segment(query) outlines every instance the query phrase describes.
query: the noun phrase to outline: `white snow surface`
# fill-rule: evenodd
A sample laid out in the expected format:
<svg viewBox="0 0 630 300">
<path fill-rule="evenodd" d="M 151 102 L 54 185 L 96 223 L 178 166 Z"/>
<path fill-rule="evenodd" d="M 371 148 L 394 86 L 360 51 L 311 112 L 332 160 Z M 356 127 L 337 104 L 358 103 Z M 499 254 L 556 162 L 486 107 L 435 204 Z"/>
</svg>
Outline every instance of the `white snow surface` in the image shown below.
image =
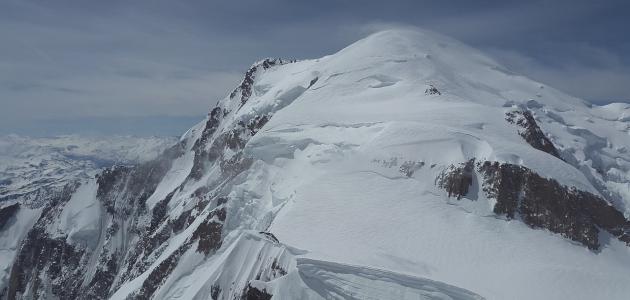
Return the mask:
<svg viewBox="0 0 630 300">
<path fill-rule="evenodd" d="M 57 229 L 58 234 L 62 237 L 66 236 L 70 241 L 71 244 L 82 244 L 91 248 L 95 247 L 101 230 L 99 222 L 93 222 L 101 217 L 101 204 L 96 200 L 97 186 L 96 181 L 92 179 L 80 186 L 74 193 L 69 201 L 64 207 L 56 224 L 50 226 Z"/>
<path fill-rule="evenodd" d="M 394 30 L 374 34 L 330 56 L 273 67 L 257 75 L 250 100 L 223 121 L 219 131 L 245 116 L 277 110 L 269 122 L 248 142 L 245 153 L 256 161 L 234 184 L 228 205 L 224 244 L 218 253 L 203 261 L 193 250 L 181 258 L 182 269 L 159 290 L 159 299 L 206 299 L 210 294 L 210 285 L 224 276 L 235 282 L 253 270 L 251 257 L 276 258 L 282 255 L 260 249 L 272 246 L 253 241 L 247 230 L 266 230 L 274 234 L 287 249 L 297 249 L 284 258 L 289 275 L 268 282 L 256 281 L 252 284 L 273 292 L 276 299 L 344 298 L 355 299 L 449 299 L 447 291 L 457 291 L 466 296 L 449 296 L 455 299 L 626 299 L 630 292 L 630 252 L 627 246 L 612 237 L 597 253 L 545 230 L 534 230 L 518 221 L 507 221 L 492 214 L 493 200 L 486 198 L 477 181 L 466 198 L 456 201 L 435 187 L 435 178 L 444 167 L 471 159 L 518 163 L 562 184 L 597 194 L 614 192 L 606 198 L 627 215 L 630 198 L 630 135 L 627 105 L 617 104 L 597 107 L 545 85 L 513 73 L 476 50 L 451 39 L 425 31 Z M 517 133 L 517 128 L 505 122 L 505 113 L 517 107 L 528 107 L 567 162 L 529 146 Z M 424 162 L 410 178 L 398 170 L 406 162 Z M 114 298 L 122 298 L 138 286 L 126 284 Z M 441 94 L 426 95 L 425 89 L 435 86 Z M 445 283 L 472 291 L 480 296 L 452 287 L 439 289 Z M 228 97 L 218 106 L 235 108 Z M 423 283 L 432 286 L 433 296 L 426 294 Z M 215 180 L 210 173 L 199 182 Z M 182 138 L 198 138 L 193 131 Z M 233 288 L 241 292 L 244 285 Z"/>
<path fill-rule="evenodd" d="M 222 288 L 222 300 L 237 297 L 249 286 L 272 293 L 275 299 L 625 299 L 630 295 L 630 248 L 615 238 L 607 238 L 597 253 L 549 231 L 530 228 L 518 220 L 508 221 L 493 213 L 494 200 L 487 198 L 477 179 L 466 196 L 458 201 L 436 187 L 435 179 L 444 168 L 473 158 L 524 165 L 544 177 L 605 197 L 626 216 L 630 215 L 630 106 L 622 103 L 598 107 L 510 71 L 478 51 L 449 38 L 422 30 L 392 30 L 377 33 L 327 57 L 275 66 L 257 72 L 249 100 L 240 107 L 239 100 L 228 97 L 218 102 L 220 108 L 229 110 L 211 140 L 248 116 L 275 112 L 268 123 L 246 143 L 244 154 L 253 160 L 251 166 L 229 182 L 222 182 L 220 168 L 211 162 L 200 180 L 185 182 L 192 165 L 192 146 L 200 137 L 207 118 L 181 137 L 187 153 L 178 158 L 147 203 L 150 207 L 177 188 L 168 205 L 170 219 L 176 219 L 191 203 L 192 194 L 203 186 L 229 186 L 222 247 L 206 258 L 192 247 L 181 256 L 176 267 L 155 292 L 154 299 L 209 299 L 216 283 Z M 517 132 L 518 128 L 505 121 L 505 113 L 519 107 L 529 108 L 564 160 L 533 148 Z M 139 289 L 148 275 L 181 246 L 210 212 L 207 207 L 188 228 L 170 238 L 154 263 L 144 273 L 121 284 L 111 299 L 124 299 Z M 97 214 L 97 206 L 92 206 L 92 187 L 88 183 L 77 192 L 83 201 L 70 206 L 63 232 L 90 232 L 93 227 L 71 213 L 85 209 L 87 215 Z M 278 265 L 287 273 L 282 276 L 270 266 Z M 414 171 L 408 176 L 400 167 L 409 167 Z M 434 86 L 441 94 L 425 93 Z M 258 232 L 271 232 L 278 241 Z"/>
</svg>

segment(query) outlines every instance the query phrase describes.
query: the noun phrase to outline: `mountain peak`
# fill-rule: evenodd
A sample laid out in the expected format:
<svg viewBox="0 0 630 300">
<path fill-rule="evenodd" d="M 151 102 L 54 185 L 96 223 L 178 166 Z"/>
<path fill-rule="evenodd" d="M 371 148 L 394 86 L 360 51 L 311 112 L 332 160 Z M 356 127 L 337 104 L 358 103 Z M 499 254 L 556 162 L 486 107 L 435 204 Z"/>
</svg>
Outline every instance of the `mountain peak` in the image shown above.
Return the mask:
<svg viewBox="0 0 630 300">
<path fill-rule="evenodd" d="M 630 159 L 629 118 L 618 111 L 626 106 L 590 107 L 555 89 L 510 72 L 478 51 L 456 41 L 424 30 L 381 31 L 324 58 L 298 61 L 263 60 L 250 67 L 236 89 L 213 108 L 210 114 L 155 160 L 132 166 L 117 166 L 80 185 L 65 189 L 40 210 L 25 206 L 0 209 L 0 213 L 17 220 L 1 225 L 0 244 L 9 250 L 0 263 L 0 297 L 27 298 L 164 299 L 301 299 L 354 298 L 397 299 L 401 298 L 506 299 L 625 299 L 630 292 L 630 251 Z"/>
<path fill-rule="evenodd" d="M 456 41 L 434 32 L 417 28 L 398 28 L 394 29 L 389 29 L 375 32 L 349 46 L 351 47 L 358 45 L 376 50 L 384 48 L 397 49 L 401 52 L 408 51 L 415 52 L 423 48 L 427 49 L 433 46 L 441 46 L 443 47 L 449 44 L 456 43 Z"/>
<path fill-rule="evenodd" d="M 454 52 L 458 55 L 464 58 L 473 58 L 478 59 L 482 56 L 485 63 L 496 64 L 493 60 L 485 56 L 477 50 L 449 37 L 427 30 L 416 28 L 398 28 L 396 29 L 389 29 L 373 33 L 341 50 L 339 54 L 348 52 L 352 52 L 353 55 L 381 56 L 385 57 L 400 56 L 417 57 L 450 54 Z"/>
<path fill-rule="evenodd" d="M 586 102 L 571 96 L 521 75 L 517 74 L 482 52 L 461 42 L 440 34 L 426 30 L 413 28 L 386 30 L 374 33 L 354 43 L 329 57 L 335 65 L 353 69 L 370 68 L 372 72 L 386 72 L 378 69 L 386 68 L 392 73 L 384 75 L 409 74 L 402 80 L 413 81 L 423 92 L 425 88 L 424 83 L 448 90 L 447 97 L 495 106 L 501 106 L 507 103 L 524 103 L 531 100 L 562 110 L 570 109 L 574 106 L 584 106 Z M 390 64 L 398 64 L 395 69 Z"/>
</svg>

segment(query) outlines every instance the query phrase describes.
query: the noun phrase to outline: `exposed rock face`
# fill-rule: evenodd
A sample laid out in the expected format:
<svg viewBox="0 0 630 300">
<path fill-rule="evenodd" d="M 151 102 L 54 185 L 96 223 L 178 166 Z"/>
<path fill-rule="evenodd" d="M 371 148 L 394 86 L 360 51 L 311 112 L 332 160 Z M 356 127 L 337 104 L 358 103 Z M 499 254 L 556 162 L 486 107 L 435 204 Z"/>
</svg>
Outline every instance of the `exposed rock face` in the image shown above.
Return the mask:
<svg viewBox="0 0 630 300">
<path fill-rule="evenodd" d="M 294 62 L 295 61 L 284 61 L 281 59 L 277 59 L 267 58 L 253 65 L 246 71 L 245 76 L 243 80 L 239 86 L 234 90 L 230 93 L 230 98 L 235 98 L 240 92 L 240 100 L 241 106 L 246 103 L 252 94 L 252 89 L 257 70 L 258 72 L 260 69 L 265 70 L 277 65 Z"/>
<path fill-rule="evenodd" d="M 167 152 L 158 160 L 134 167 L 115 167 L 103 173 L 98 179 L 97 197 L 103 205 L 112 223 L 107 228 L 103 249 L 92 249 L 68 243 L 65 236 L 55 237 L 45 229 L 54 223 L 76 187 L 69 187 L 63 195 L 47 207 L 41 217 L 25 239 L 12 270 L 7 299 L 19 299 L 23 297 L 43 298 L 58 297 L 62 299 L 106 299 L 119 276 L 121 281 L 132 278 L 145 271 L 163 249 L 162 245 L 172 234 L 175 222 L 169 220 L 166 207 L 174 192 L 169 193 L 166 198 L 156 204 L 150 212 L 145 209 L 147 199 L 170 166 L 169 160 L 175 154 Z M 138 299 L 149 299 L 154 292 L 177 264 L 179 257 L 196 243 L 197 251 L 208 254 L 221 246 L 222 224 L 226 217 L 225 206 L 222 204 L 209 214 L 205 221 L 200 224 L 188 241 L 172 254 L 154 270 L 143 284 L 142 288 L 134 297 Z M 132 221 L 125 234 L 138 236 L 138 243 L 127 248 L 108 247 L 120 233 L 120 226 L 128 219 Z M 88 282 L 85 277 L 88 262 L 94 254 L 98 256 L 98 268 Z M 137 222 L 144 215 L 150 216 L 150 221 L 145 225 Z M 187 220 L 178 225 L 178 230 L 188 227 L 193 221 Z M 188 212 L 187 217 L 194 218 L 193 212 Z M 199 206 L 203 206 L 209 202 L 199 202 Z M 214 203 L 225 203 L 224 199 Z"/>
<path fill-rule="evenodd" d="M 24 241 L 12 270 L 7 294 L 9 299 L 19 299 L 23 297 L 74 299 L 106 299 L 123 284 L 145 272 L 165 251 L 168 239 L 197 223 L 183 244 L 171 253 L 154 268 L 143 282 L 141 288 L 131 295 L 133 299 L 151 299 L 178 264 L 181 257 L 190 250 L 210 256 L 221 246 L 229 199 L 216 191 L 210 192 L 222 183 L 203 185 L 188 197 L 193 206 L 172 218 L 169 214 L 173 197 L 188 183 L 197 181 L 207 172 L 207 168 L 218 168 L 224 181 L 234 177 L 250 166 L 252 160 L 242 154 L 246 143 L 269 121 L 275 109 L 270 108 L 264 113 L 249 115 L 227 124 L 223 120 L 231 113 L 230 109 L 238 110 L 250 98 L 253 81 L 258 72 L 286 62 L 268 59 L 254 65 L 246 74 L 242 84 L 231 94 L 232 99 L 240 94 L 239 104 L 236 108 L 228 102 L 218 105 L 211 111 L 199 138 L 195 140 L 191 150 L 194 151 L 193 166 L 190 173 L 180 186 L 173 189 L 150 207 L 147 202 L 172 166 L 174 161 L 184 154 L 185 142 L 178 143 L 165 151 L 157 159 L 133 166 L 117 166 L 107 169 L 97 176 L 96 198 L 104 211 L 100 218 L 104 233 L 97 246 L 76 245 L 66 240 L 66 236 L 54 236 L 47 228 L 58 219 L 76 186 L 69 187 L 45 208 L 36 224 Z M 20 206 L 11 206 L 0 210 L 1 220 L 8 220 Z M 96 267 L 92 275 L 85 269 L 92 262 L 96 262 Z M 202 222 L 193 222 L 199 218 L 205 218 Z M 310 84 L 314 84 L 318 79 L 313 79 Z"/>
<path fill-rule="evenodd" d="M 116 166 L 106 170 L 97 177 L 98 189 L 97 196 L 104 204 L 108 212 L 126 215 L 130 214 L 136 205 L 143 209 L 146 200 L 154 191 L 160 181 L 170 168 L 173 160 L 182 154 L 182 146 L 177 144 L 166 151 L 156 159 L 133 167 L 123 166 Z M 123 190 L 125 191 L 124 196 L 119 193 Z"/>
<path fill-rule="evenodd" d="M 251 286 L 253 285 L 248 285 L 246 289 L 243 294 L 242 299 L 245 300 L 269 300 L 271 299 L 273 295 L 269 293 L 264 289 L 259 289 L 256 287 Z"/>
<path fill-rule="evenodd" d="M 132 255 L 141 251 L 113 245 L 115 239 L 119 238 L 122 233 L 136 235 L 142 232 L 147 234 L 140 239 L 145 240 L 157 230 L 159 224 L 167 218 L 164 209 L 158 205 L 150 212 L 146 211 L 145 203 L 165 174 L 170 169 L 172 161 L 181 154 L 181 144 L 167 150 L 157 159 L 135 166 L 117 166 L 105 171 L 97 177 L 98 188 L 96 192 L 99 203 L 103 206 L 105 215 L 101 216 L 103 225 L 107 224 L 102 248 L 93 248 L 91 246 L 71 243 L 66 236 L 50 231 L 49 227 L 55 223 L 77 186 L 69 185 L 44 208 L 40 218 L 26 237 L 19 251 L 11 272 L 8 299 L 17 299 L 25 297 L 31 297 L 39 299 L 55 297 L 63 299 L 106 299 L 117 275 L 124 265 L 128 271 L 142 269 L 129 261 L 124 261 L 122 251 L 130 250 L 129 257 L 136 257 Z M 153 216 L 147 232 L 136 221 L 147 213 L 151 213 Z M 90 260 L 95 260 L 99 263 L 92 277 L 85 278 Z M 120 227 L 129 220 L 134 225 L 128 226 L 121 234 Z M 140 242 L 137 246 L 145 246 L 149 242 Z"/>
<path fill-rule="evenodd" d="M 41 299 L 50 298 L 54 296 L 66 299 L 74 299 L 78 296 L 82 278 L 81 274 L 83 259 L 84 249 L 66 243 L 65 237 L 54 237 L 46 231 L 46 227 L 59 216 L 64 204 L 68 202 L 77 186 L 72 184 L 65 187 L 60 194 L 47 204 L 41 217 L 28 234 L 24 241 L 12 267 L 7 295 L 7 299 L 20 299 L 26 297 Z"/>
<path fill-rule="evenodd" d="M 540 128 L 529 110 L 519 110 L 506 113 L 506 119 L 509 123 L 517 125 L 522 128 L 518 130 L 519 135 L 529 144 L 536 149 L 550 154 L 561 159 L 558 151 L 550 140 L 546 136 Z"/>
<path fill-rule="evenodd" d="M 17 212 L 20 208 L 20 204 L 18 203 L 14 203 L 14 204 L 4 207 L 0 208 L 0 231 L 2 231 L 4 227 L 12 218 Z"/>
<path fill-rule="evenodd" d="M 468 193 L 469 189 L 473 182 L 474 162 L 474 158 L 457 166 L 452 165 L 450 166 L 440 174 L 436 180 L 436 184 L 441 188 L 447 191 L 449 197 L 453 196 L 459 200 Z"/>
<path fill-rule="evenodd" d="M 191 241 L 197 241 L 197 251 L 208 255 L 212 252 L 220 248 L 222 240 L 221 241 L 222 235 L 223 223 L 226 217 L 226 211 L 223 206 L 212 211 L 204 221 L 197 228 L 192 234 Z"/>
<path fill-rule="evenodd" d="M 117 271 L 119 270 L 119 262 L 118 258 L 121 254 L 117 252 L 110 254 L 106 251 L 100 257 L 99 265 L 92 279 L 88 285 L 86 298 L 93 299 L 105 299 L 105 296 L 109 294 L 109 290 L 116 278 Z"/>
<path fill-rule="evenodd" d="M 459 299 L 482 299 L 479 295 L 422 277 L 428 266 L 453 284 L 478 288 L 492 299 L 504 299 L 516 294 L 528 298 L 546 298 L 544 292 L 528 293 L 529 283 L 540 284 L 548 292 L 559 282 L 563 293 L 575 287 L 573 278 L 611 281 L 613 287 L 627 279 L 628 271 L 613 268 L 611 278 L 591 278 L 588 270 L 607 265 L 626 254 L 616 239 L 608 240 L 614 247 L 598 253 L 601 263 L 588 250 L 602 247 L 601 235 L 628 241 L 628 221 L 601 197 L 561 185 L 591 186 L 574 168 L 524 143 L 522 137 L 543 150 L 551 145 L 529 113 L 514 113 L 512 121 L 520 131 L 505 131 L 504 109 L 492 99 L 479 99 L 495 92 L 491 82 L 479 83 L 454 67 L 441 74 L 442 62 L 434 66 L 431 59 L 419 59 L 400 44 L 387 42 L 345 51 L 349 58 L 312 60 L 277 68 L 282 61 L 266 60 L 254 65 L 234 92 L 216 104 L 206 119 L 195 126 L 158 159 L 144 164 L 110 168 L 69 197 L 63 197 L 43 211 L 23 207 L 18 216 L 32 214 L 29 225 L 39 219 L 20 248 L 10 279 L 12 284 L 5 294 L 12 299 L 263 299 L 394 298 L 400 295 L 414 298 L 437 297 Z M 526 234 L 522 226 L 507 225 L 502 219 L 516 219 L 532 227 L 559 233 L 587 247 L 550 242 L 547 233 Z M 347 249 L 353 249 L 359 257 L 386 257 L 379 261 L 379 268 L 346 264 Z M 416 84 L 430 81 L 422 75 L 443 79 L 450 92 L 446 100 L 435 87 Z M 506 281 L 496 267 L 515 262 L 514 256 L 524 259 L 514 265 L 514 277 Z M 532 168 L 484 161 L 483 156 L 522 162 Z M 564 256 L 578 259 L 560 263 L 552 271 L 543 263 Z M 590 267 L 575 268 L 576 276 L 564 278 L 574 261 Z M 457 46 L 449 41 L 434 53 L 449 52 Z M 413 266 L 406 275 L 397 272 L 401 263 Z M 483 274 L 492 280 L 480 280 L 461 274 Z M 521 87 L 532 84 L 509 84 L 503 90 Z M 551 130 L 563 146 L 566 138 Z M 394 53 L 380 53 L 381 48 L 393 48 Z M 493 70 L 484 62 L 479 70 Z M 553 169 L 539 163 L 553 161 Z M 278 113 L 297 98 L 298 103 Z M 78 231 L 85 240 L 72 239 Z M 447 192 L 437 193 L 433 183 Z M 541 109 L 534 103 L 528 103 L 530 109 Z M 489 112 L 500 118 L 483 118 Z M 9 275 L 2 275 L 0 289 Z M 444 164 L 454 164 L 440 173 Z M 367 55 L 354 61 L 356 55 Z"/>
<path fill-rule="evenodd" d="M 425 91 L 425 95 L 441 95 L 441 93 L 435 86 L 431 85 L 429 85 L 429 86 Z"/>
<path fill-rule="evenodd" d="M 155 292 L 159 287 L 168 277 L 177 265 L 179 258 L 189 249 L 190 245 L 186 244 L 180 247 L 167 258 L 160 263 L 157 268 L 153 269 L 147 278 L 143 283 L 139 291 L 132 296 L 132 299 L 138 299 L 136 300 L 147 299 L 145 300 L 151 299 Z"/>
<path fill-rule="evenodd" d="M 488 197 L 497 200 L 492 211 L 498 215 L 503 215 L 510 219 L 518 219 L 533 228 L 543 228 L 580 243 L 592 250 L 597 250 L 601 246 L 599 238 L 600 230 L 604 230 L 620 240 L 630 245 L 630 222 L 616 209 L 605 200 L 598 196 L 575 188 L 563 186 L 553 179 L 544 178 L 526 167 L 511 164 L 485 161 L 476 165 L 477 171 L 482 179 L 482 189 Z M 456 166 L 452 165 L 442 172 L 436 181 L 437 185 L 448 192 L 449 197 L 453 196 L 459 200 L 468 193 L 475 171 L 474 159 Z"/>
<path fill-rule="evenodd" d="M 205 125 L 200 138 L 196 140 L 193 149 L 195 154 L 193 167 L 189 177 L 194 180 L 199 180 L 204 172 L 206 165 L 210 162 L 220 159 L 226 146 L 233 150 L 244 147 L 245 143 L 272 117 L 273 113 L 251 115 L 246 119 L 238 121 L 236 126 L 230 131 L 223 133 L 210 144 L 211 139 L 217 130 L 224 117 L 231 113 L 230 108 L 217 106 L 210 111 L 208 120 Z M 241 107 L 248 101 L 252 94 L 253 84 L 257 74 L 262 70 L 266 70 L 274 66 L 293 62 L 280 59 L 266 59 L 251 66 L 245 74 L 244 78 L 240 85 L 230 93 L 230 99 L 234 99 L 240 94 L 238 107 L 232 109 L 238 110 Z M 221 161 L 224 166 L 234 168 L 238 168 L 239 164 L 248 162 L 239 159 L 237 154 L 231 161 L 227 159 Z M 316 79 L 310 83 L 315 84 Z"/>
<path fill-rule="evenodd" d="M 82 267 L 84 250 L 69 244 L 62 238 L 55 238 L 45 233 L 43 229 L 36 227 L 28 235 L 16 263 L 13 267 L 11 277 L 11 284 L 9 288 L 8 299 L 17 299 L 22 298 L 22 293 L 41 299 L 50 298 L 54 296 L 65 299 L 78 299 L 82 278 Z M 50 291 L 45 287 L 50 283 Z"/>
<path fill-rule="evenodd" d="M 480 171 L 483 175 L 483 190 L 489 198 L 493 198 L 498 200 L 493 209 L 496 214 L 505 215 L 510 219 L 515 218 L 519 210 L 520 204 L 523 198 L 522 187 L 525 182 L 524 174 L 527 170 L 523 167 L 514 165 L 485 162 L 483 165 L 480 165 Z"/>
<path fill-rule="evenodd" d="M 203 173 L 204 161 L 208 154 L 204 147 L 217 129 L 220 123 L 220 121 L 223 117 L 224 113 L 220 107 L 215 107 L 210 113 L 200 138 L 196 141 L 192 149 L 195 153 L 193 167 L 189 176 L 190 178 L 195 179 L 200 179 Z"/>
<path fill-rule="evenodd" d="M 517 216 L 525 223 L 535 228 L 544 228 L 578 242 L 592 249 L 600 248 L 599 235 L 599 229 L 603 229 L 624 242 L 630 243 L 630 222 L 617 210 L 603 199 L 593 194 L 560 185 L 556 180 L 543 178 L 531 170 L 524 167 L 515 165 L 485 162 L 478 168 L 484 179 L 483 187 L 489 196 L 498 200 L 494 210 L 496 214 L 504 214 L 510 218 Z"/>
</svg>

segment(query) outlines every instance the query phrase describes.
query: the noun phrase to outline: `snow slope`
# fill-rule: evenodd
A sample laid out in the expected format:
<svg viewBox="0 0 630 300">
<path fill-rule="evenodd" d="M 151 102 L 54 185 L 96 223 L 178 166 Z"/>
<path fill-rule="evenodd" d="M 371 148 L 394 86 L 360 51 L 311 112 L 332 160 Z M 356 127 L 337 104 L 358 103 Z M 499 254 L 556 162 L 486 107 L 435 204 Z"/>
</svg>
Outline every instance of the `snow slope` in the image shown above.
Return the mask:
<svg viewBox="0 0 630 300">
<path fill-rule="evenodd" d="M 69 264 L 66 274 L 86 272 L 87 276 L 44 274 L 40 290 L 29 285 L 9 287 L 7 295 L 90 295 L 95 298 L 130 299 L 484 299 L 626 299 L 630 292 L 630 249 L 627 242 L 630 207 L 630 106 L 619 103 L 598 107 L 511 72 L 476 50 L 444 36 L 418 30 L 389 30 L 371 35 L 334 54 L 318 59 L 293 62 L 266 59 L 253 65 L 233 93 L 215 104 L 208 117 L 183 135 L 179 143 L 157 159 L 133 168 L 111 168 L 58 204 L 35 228 L 47 228 L 41 240 L 68 243 L 87 265 Z M 533 203 L 543 208 L 529 215 L 523 208 L 512 217 L 496 209 L 504 200 L 488 191 L 491 186 L 520 178 L 490 178 L 477 163 L 496 162 L 511 166 L 529 176 L 522 184 L 531 190 L 515 190 L 517 205 Z M 28 261 L 15 261 L 14 269 L 31 279 L 29 268 L 47 270 Z M 531 114 L 534 123 L 509 122 L 509 113 Z M 535 192 L 551 186 L 559 196 L 548 200 Z M 86 242 L 81 233 L 95 232 L 97 227 L 101 231 L 98 240 Z M 59 282 L 82 283 L 54 294 Z M 531 216 L 544 215 L 541 224 L 529 222 Z M 457 167 L 471 161 L 472 170 L 458 171 Z M 552 147 L 555 151 L 541 151 L 535 142 Z M 26 241 L 22 251 L 39 248 Z M 585 235 L 596 240 L 591 244 L 579 239 Z M 456 178 L 445 187 L 441 179 Z M 93 219 L 78 217 L 77 210 Z M 592 231 L 580 232 L 585 223 Z M 50 266 L 59 260 L 52 256 Z"/>
<path fill-rule="evenodd" d="M 269 219 L 261 216 L 265 209 L 275 214 L 268 230 L 288 245 L 309 250 L 304 256 L 385 269 L 446 282 L 469 289 L 491 299 L 625 298 L 630 276 L 628 248 L 612 238 L 600 253 L 594 253 L 545 230 L 532 230 L 520 222 L 503 220 L 492 213 L 493 200 L 478 192 L 461 201 L 450 200 L 433 184 L 440 167 L 474 158 L 524 165 L 544 176 L 595 194 L 602 192 L 594 183 L 613 184 L 603 178 L 599 181 L 590 180 L 580 168 L 594 164 L 586 156 L 604 156 L 606 151 L 628 147 L 628 128 L 614 124 L 628 122 L 614 114 L 603 120 L 605 108 L 592 107 L 585 102 L 508 71 L 477 51 L 447 38 L 425 32 L 391 31 L 373 35 L 333 55 L 316 60 L 298 62 L 269 70 L 254 83 L 253 91 L 260 91 L 239 110 L 240 115 L 260 111 L 269 106 L 283 106 L 247 144 L 245 151 L 255 159 L 265 162 L 261 171 L 248 171 L 265 174 L 260 186 L 247 179 L 247 188 L 234 198 L 254 198 L 257 204 L 240 204 L 233 211 L 249 205 L 259 206 L 253 216 L 234 213 L 233 217 L 239 225 L 250 224 L 251 228 L 264 229 Z M 562 153 L 579 161 L 574 166 L 531 147 L 505 122 L 505 111 L 519 104 L 531 109 Z M 587 135 L 610 136 L 610 146 L 596 150 L 581 140 Z M 398 171 L 404 162 L 423 162 L 426 166 L 409 179 Z M 616 160 L 610 167 L 628 176 L 628 158 L 622 151 L 614 153 Z M 627 193 L 611 199 L 626 213 Z M 608 124 L 609 130 L 592 126 L 586 119 Z M 426 95 L 429 86 L 435 86 L 442 95 Z M 588 129 L 578 134 L 576 123 Z M 628 190 L 627 176 L 620 190 Z M 317 82 L 307 89 L 314 77 Z"/>
</svg>

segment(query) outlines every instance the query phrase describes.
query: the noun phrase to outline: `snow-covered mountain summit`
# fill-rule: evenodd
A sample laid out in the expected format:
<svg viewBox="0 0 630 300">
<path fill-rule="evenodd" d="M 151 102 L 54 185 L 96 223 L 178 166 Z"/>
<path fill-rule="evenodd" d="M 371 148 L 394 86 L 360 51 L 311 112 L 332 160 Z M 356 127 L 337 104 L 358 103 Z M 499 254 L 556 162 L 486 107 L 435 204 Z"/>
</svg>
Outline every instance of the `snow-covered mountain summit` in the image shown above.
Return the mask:
<svg viewBox="0 0 630 300">
<path fill-rule="evenodd" d="M 629 105 L 619 104 L 598 107 L 511 72 L 475 50 L 449 38 L 423 31 L 395 30 L 376 33 L 332 55 L 313 60 L 297 61 L 266 59 L 252 65 L 236 89 L 209 111 L 208 117 L 185 133 L 179 142 L 156 159 L 136 166 L 111 168 L 79 186 L 73 186 L 42 209 L 19 208 L 0 212 L 13 220 L 1 226 L 0 242 L 24 235 L 16 254 L 4 256 L 11 261 L 0 284 L 7 298 L 156 299 L 528 299 L 624 299 L 630 291 L 630 207 Z"/>
</svg>

